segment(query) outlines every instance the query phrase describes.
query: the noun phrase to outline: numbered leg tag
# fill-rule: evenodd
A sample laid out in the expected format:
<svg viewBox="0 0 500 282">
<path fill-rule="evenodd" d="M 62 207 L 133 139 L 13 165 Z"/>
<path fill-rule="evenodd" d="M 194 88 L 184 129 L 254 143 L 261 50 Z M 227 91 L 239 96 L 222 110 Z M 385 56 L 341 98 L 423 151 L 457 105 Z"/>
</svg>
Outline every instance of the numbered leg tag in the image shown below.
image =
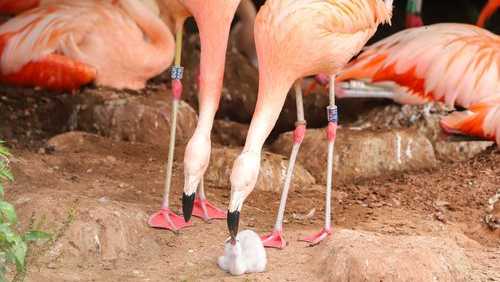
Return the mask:
<svg viewBox="0 0 500 282">
<path fill-rule="evenodd" d="M 173 66 L 171 70 L 171 79 L 174 80 L 181 80 L 183 77 L 183 72 L 184 68 L 180 66 Z"/>
<path fill-rule="evenodd" d="M 327 109 L 327 116 L 328 122 L 331 122 L 337 124 L 338 122 L 338 109 L 336 105 L 332 105 L 334 106 L 328 106 Z"/>
</svg>

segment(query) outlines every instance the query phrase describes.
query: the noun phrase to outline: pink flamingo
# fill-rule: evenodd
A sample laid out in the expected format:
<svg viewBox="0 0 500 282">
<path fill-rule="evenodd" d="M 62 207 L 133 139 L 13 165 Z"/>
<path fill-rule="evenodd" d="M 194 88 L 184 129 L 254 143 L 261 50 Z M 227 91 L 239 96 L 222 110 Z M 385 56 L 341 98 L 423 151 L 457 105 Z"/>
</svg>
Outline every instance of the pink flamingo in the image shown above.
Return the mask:
<svg viewBox="0 0 500 282">
<path fill-rule="evenodd" d="M 365 49 L 358 58 L 349 64 L 338 76 L 338 80 L 362 80 L 372 84 L 365 93 L 353 90 L 338 91 L 338 97 L 378 97 L 391 98 L 397 102 L 407 104 L 419 104 L 434 100 L 444 102 L 449 105 L 459 105 L 469 111 L 455 112 L 441 120 L 441 125 L 446 132 L 470 135 L 496 141 L 500 145 L 500 37 L 488 31 L 472 25 L 458 24 L 436 24 L 429 26 L 401 31 Z M 379 90 L 383 90 L 381 95 Z"/>
<path fill-rule="evenodd" d="M 275 124 L 282 108 L 288 91 L 295 82 L 298 121 L 294 135 L 294 143 L 286 176 L 276 223 L 272 235 L 262 237 L 265 246 L 270 247 L 282 248 L 286 245 L 282 235 L 283 215 L 296 157 L 305 133 L 306 124 L 304 116 L 299 78 L 327 72 L 333 78 L 363 46 L 374 33 L 380 23 L 390 21 L 392 10 L 392 1 L 373 0 L 269 0 L 259 11 L 255 24 L 255 35 L 259 68 L 259 88 L 257 104 L 243 151 L 235 161 L 231 176 L 231 195 L 227 222 L 230 235 L 234 238 L 238 232 L 239 217 L 244 201 L 254 188 L 259 173 L 261 153 L 264 142 Z M 327 128 L 328 144 L 328 156 L 325 213 L 325 226 L 319 233 L 304 239 L 314 245 L 326 238 L 331 232 L 331 197 L 333 158 L 337 124 L 337 109 L 335 105 L 334 87 L 330 87 L 330 104 L 327 110 L 329 123 Z"/>
<path fill-rule="evenodd" d="M 477 22 L 476 25 L 483 28 L 486 22 L 494 13 L 500 6 L 500 0 L 489 0 L 481 12 Z"/>
<path fill-rule="evenodd" d="M 103 1 L 59 1 L 55 4 L 48 4 L 19 15 L 0 26 L 0 81 L 4 83 L 25 86 L 39 86 L 45 88 L 59 90 L 72 90 L 93 81 L 98 85 L 110 86 L 116 88 L 138 89 L 144 87 L 146 80 L 164 71 L 172 62 L 174 41 L 170 31 L 158 17 L 140 1 L 121 0 L 114 3 Z"/>
<path fill-rule="evenodd" d="M 222 88 L 226 53 L 230 27 L 240 0 L 209 1 L 199 0 L 179 0 L 185 9 L 194 17 L 199 29 L 201 48 L 199 86 L 199 117 L 197 127 L 186 148 L 184 159 L 184 191 L 182 200 L 183 212 L 183 219 L 176 215 L 168 208 L 173 159 L 173 154 L 175 142 L 175 127 L 176 105 L 181 97 L 182 87 L 180 80 L 183 70 L 177 62 L 172 74 L 174 80 L 173 89 L 174 97 L 173 126 L 169 148 L 165 186 L 164 198 L 161 210 L 150 217 L 149 222 L 150 226 L 175 230 L 191 225 L 190 219 L 193 214 L 206 220 L 226 218 L 226 213 L 207 201 L 204 191 L 203 176 L 208 166 L 211 149 L 210 135 L 218 105 Z M 177 33 L 177 54 L 180 54 L 182 39 L 182 27 Z M 180 63 L 180 55 L 176 61 Z"/>
</svg>

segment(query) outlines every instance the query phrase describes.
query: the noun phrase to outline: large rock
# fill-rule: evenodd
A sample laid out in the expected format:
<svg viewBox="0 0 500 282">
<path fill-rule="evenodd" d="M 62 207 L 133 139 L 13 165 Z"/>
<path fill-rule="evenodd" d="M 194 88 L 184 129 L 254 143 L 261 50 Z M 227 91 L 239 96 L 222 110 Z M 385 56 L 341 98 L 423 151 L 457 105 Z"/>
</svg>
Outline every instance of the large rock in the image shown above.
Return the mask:
<svg viewBox="0 0 500 282">
<path fill-rule="evenodd" d="M 431 103 L 424 105 L 390 105 L 383 107 L 379 107 L 365 114 L 361 115 L 355 125 L 361 128 L 368 128 L 384 130 L 410 128 L 415 129 L 427 137 L 433 145 L 436 156 L 439 160 L 452 161 L 460 161 L 469 159 L 477 155 L 493 144 L 493 142 L 487 141 L 450 141 L 444 133 L 440 126 L 440 119 L 449 113 L 452 109 L 439 103 Z"/>
<path fill-rule="evenodd" d="M 98 89 L 94 90 L 88 90 L 80 94 L 80 102 L 76 116 L 78 123 L 78 128 L 85 131 L 94 132 L 107 137 L 117 140 L 148 143 L 167 147 L 170 133 L 172 104 L 170 92 L 163 87 L 149 92 L 147 96 L 132 95 L 124 92 L 119 92 Z M 177 144 L 186 144 L 194 131 L 197 120 L 197 116 L 194 110 L 184 102 L 180 102 L 177 120 L 177 125 L 176 140 Z"/>
<path fill-rule="evenodd" d="M 258 180 L 255 189 L 263 191 L 270 191 L 277 192 L 281 191 L 288 163 L 288 160 L 283 156 L 264 151 L 262 155 L 261 167 Z M 213 186 L 226 187 L 230 185 L 229 180 L 234 161 L 243 150 L 240 148 L 213 148 L 209 167 L 205 175 L 205 180 Z M 302 166 L 298 163 L 295 167 L 291 190 L 296 189 L 305 189 L 309 188 L 314 189 L 315 178 Z"/>
<path fill-rule="evenodd" d="M 218 144 L 228 146 L 242 146 L 244 145 L 249 127 L 247 124 L 243 124 L 226 120 L 215 120 L 212 132 L 212 141 Z"/>
<path fill-rule="evenodd" d="M 335 181 L 345 182 L 355 179 L 374 177 L 402 171 L 415 170 L 433 167 L 436 163 L 433 147 L 426 137 L 413 131 L 405 130 L 397 130 L 382 132 L 363 131 L 339 128 L 336 141 L 334 167 Z M 298 157 L 298 162 L 304 166 L 318 181 L 324 183 L 326 179 L 327 149 L 326 129 L 308 129 Z M 291 131 L 280 136 L 271 146 L 271 151 L 287 156 L 290 152 L 293 144 Z"/>
<path fill-rule="evenodd" d="M 141 208 L 133 204 L 114 201 L 106 197 L 98 199 L 93 199 L 75 195 L 64 191 L 58 191 L 58 193 L 26 194 L 18 195 L 13 202 L 19 212 L 20 218 L 31 218 L 42 219 L 39 227 L 53 235 L 53 241 L 45 245 L 46 251 L 41 259 L 46 263 L 53 264 L 56 269 L 59 263 L 64 264 L 69 260 L 79 264 L 97 261 L 110 261 L 136 255 L 146 249 L 152 254 L 160 255 L 158 244 L 153 240 L 148 239 L 145 235 L 153 232 L 146 224 L 148 216 Z M 63 257 L 65 262 L 58 261 Z"/>
<path fill-rule="evenodd" d="M 385 236 L 372 233 L 347 230 L 342 230 L 334 233 L 333 240 L 329 240 L 327 245 L 323 247 L 323 257 L 322 274 L 325 281 L 382 281 L 386 282 L 395 281 L 473 281 L 471 276 L 472 266 L 463 249 L 453 241 L 447 239 L 419 236 Z"/>
</svg>

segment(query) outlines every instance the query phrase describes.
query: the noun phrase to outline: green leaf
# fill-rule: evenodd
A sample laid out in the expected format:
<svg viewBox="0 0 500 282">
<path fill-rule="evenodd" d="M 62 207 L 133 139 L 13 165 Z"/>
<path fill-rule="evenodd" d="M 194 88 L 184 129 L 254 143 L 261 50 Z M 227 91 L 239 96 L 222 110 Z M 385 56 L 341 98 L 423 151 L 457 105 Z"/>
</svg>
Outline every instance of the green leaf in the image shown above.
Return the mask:
<svg viewBox="0 0 500 282">
<path fill-rule="evenodd" d="M 4 198 L 4 188 L 2 183 L 0 181 L 0 200 Z"/>
<path fill-rule="evenodd" d="M 23 240 L 27 242 L 32 241 L 34 241 L 46 239 L 50 239 L 51 237 L 51 235 L 45 232 L 33 230 L 28 232 L 23 236 Z"/>
<path fill-rule="evenodd" d="M 0 238 L 3 238 L 6 242 L 10 243 L 14 243 L 21 238 L 20 237 L 20 236 L 14 233 L 9 224 L 10 223 L 2 223 L 4 224 L 0 224 Z"/>
<path fill-rule="evenodd" d="M 17 218 L 14 207 L 9 203 L 4 201 L 0 201 L 0 213 L 7 221 L 11 223 L 15 223 L 17 222 Z"/>
<path fill-rule="evenodd" d="M 27 247 L 26 243 L 19 238 L 11 248 L 12 256 L 13 254 L 16 265 L 16 268 L 18 272 L 20 272 L 24 271 L 25 263 L 25 259 L 27 251 Z"/>
</svg>

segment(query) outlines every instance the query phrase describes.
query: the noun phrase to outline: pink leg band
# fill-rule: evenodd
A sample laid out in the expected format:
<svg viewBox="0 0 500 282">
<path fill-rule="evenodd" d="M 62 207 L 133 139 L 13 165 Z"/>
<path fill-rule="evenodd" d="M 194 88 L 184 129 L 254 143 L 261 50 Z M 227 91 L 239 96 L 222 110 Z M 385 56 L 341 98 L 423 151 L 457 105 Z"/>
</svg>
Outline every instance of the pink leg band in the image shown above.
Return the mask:
<svg viewBox="0 0 500 282">
<path fill-rule="evenodd" d="M 182 95 L 183 89 L 183 88 L 182 84 L 180 80 L 172 80 L 172 91 L 174 99 L 179 100 L 180 100 Z"/>
<path fill-rule="evenodd" d="M 297 124 L 293 134 L 294 143 L 297 144 L 298 144 L 302 143 L 305 136 L 306 129 L 306 125 L 304 124 Z"/>
<path fill-rule="evenodd" d="M 335 141 L 337 128 L 337 124 L 332 122 L 330 122 L 328 123 L 327 132 L 327 137 L 329 142 L 331 142 Z"/>
</svg>

